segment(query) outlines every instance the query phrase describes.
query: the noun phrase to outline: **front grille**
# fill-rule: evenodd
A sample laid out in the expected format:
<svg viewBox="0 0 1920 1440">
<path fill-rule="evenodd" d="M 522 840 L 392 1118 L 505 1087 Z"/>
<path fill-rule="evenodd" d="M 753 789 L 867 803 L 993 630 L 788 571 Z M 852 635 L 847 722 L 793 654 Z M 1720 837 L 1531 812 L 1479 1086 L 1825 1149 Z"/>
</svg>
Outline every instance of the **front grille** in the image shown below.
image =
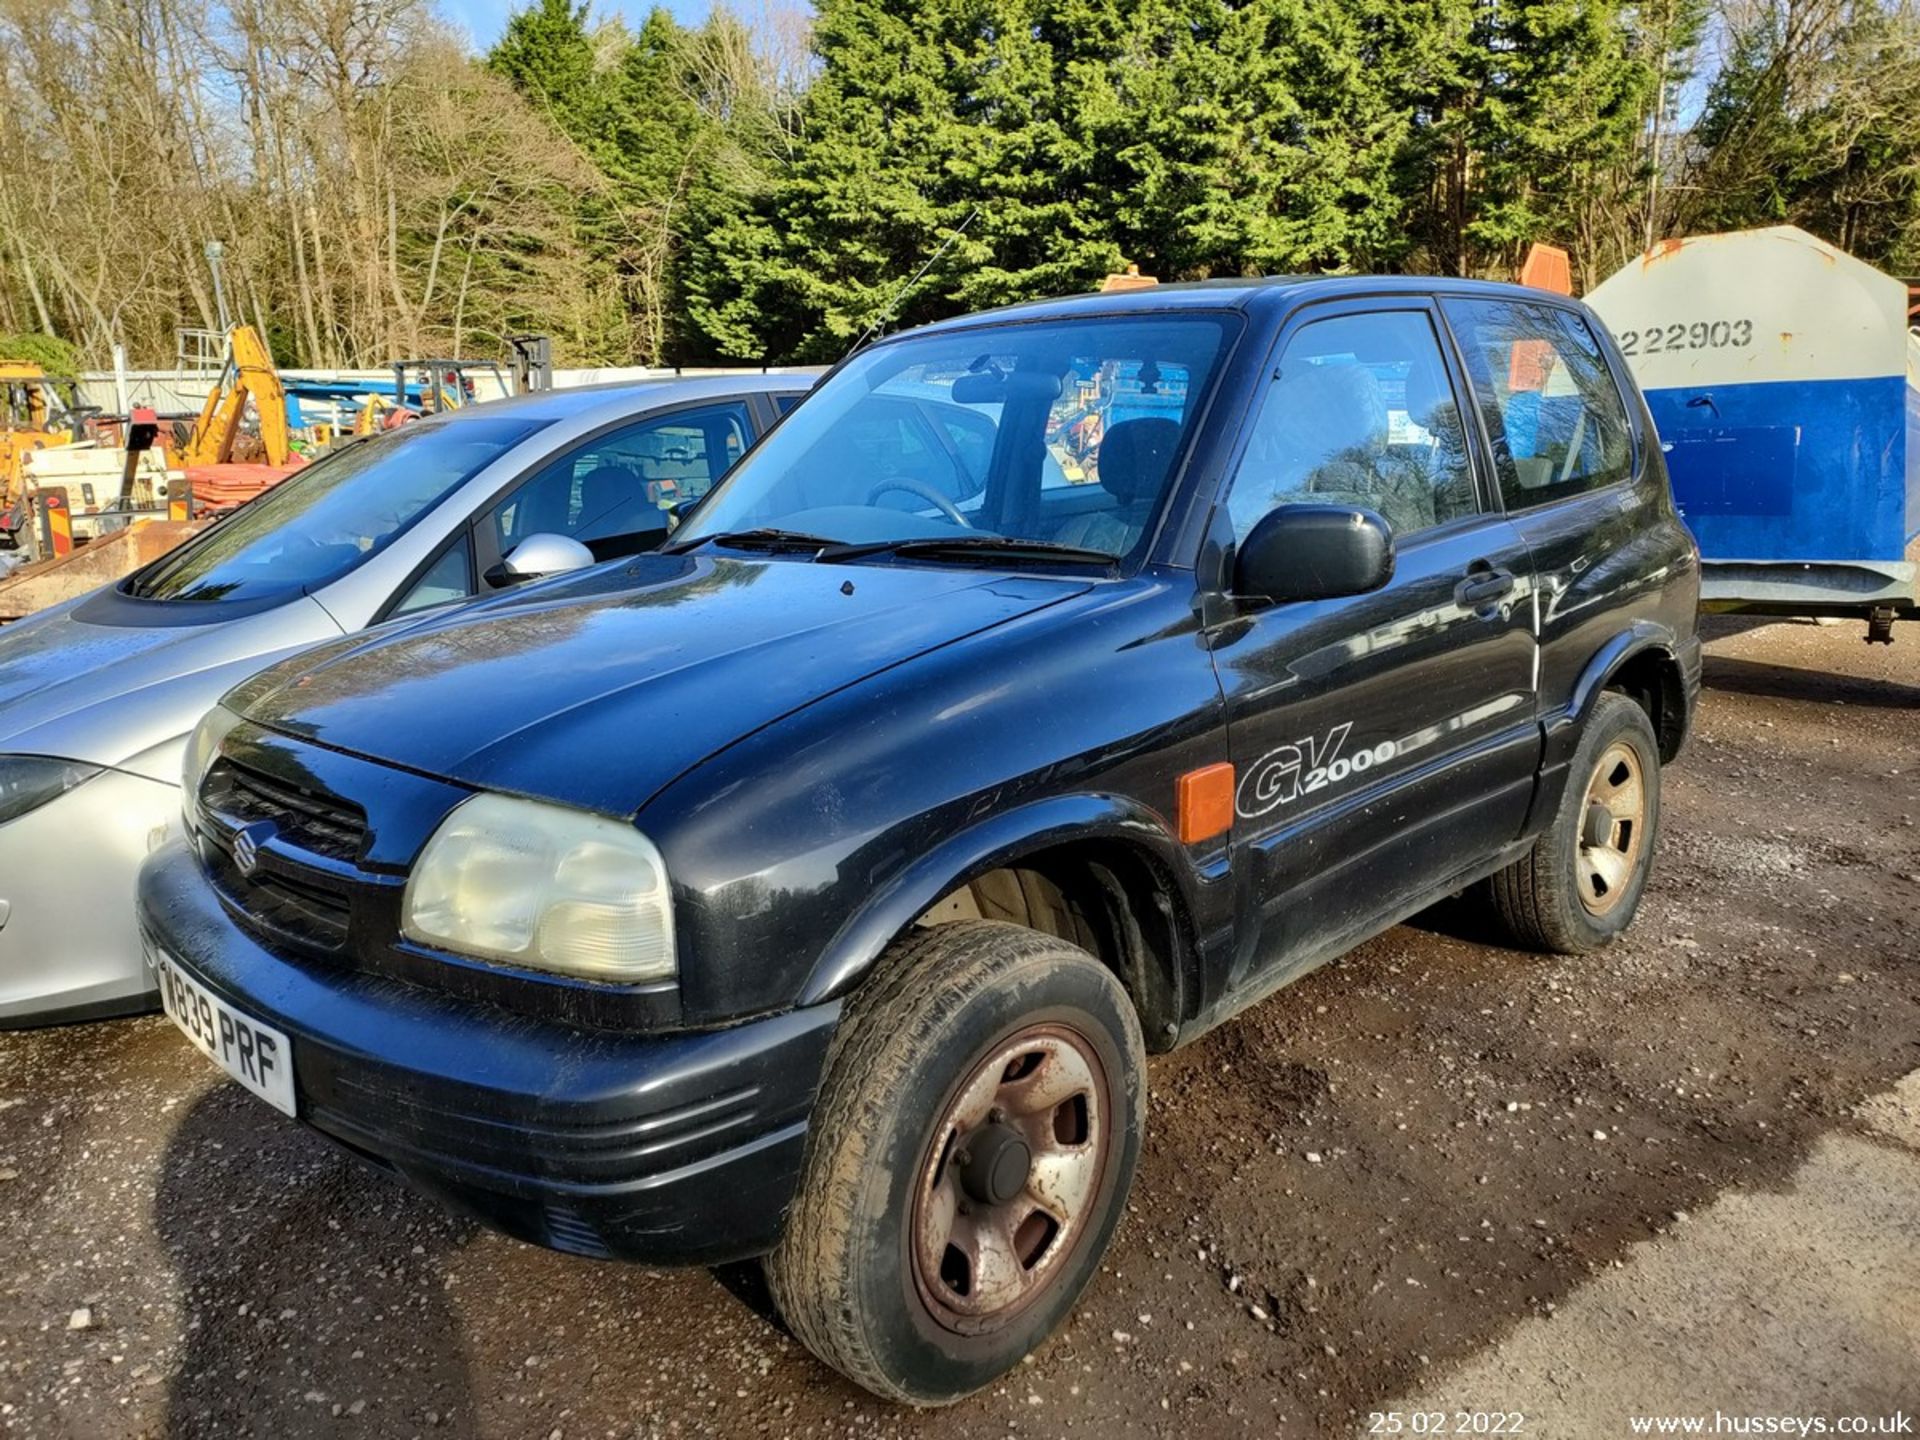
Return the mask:
<svg viewBox="0 0 1920 1440">
<path fill-rule="evenodd" d="M 328 951 L 340 950 L 347 941 L 350 916 L 348 896 L 280 872 L 259 870 L 251 876 L 242 876 L 227 849 L 216 843 L 206 847 L 210 861 L 209 872 L 219 892 L 247 923 L 280 938 Z"/>
<path fill-rule="evenodd" d="M 364 810 L 323 791 L 286 783 L 224 757 L 214 764 L 203 789 L 203 803 L 230 821 L 236 830 L 260 821 L 271 821 L 286 842 L 323 858 L 349 863 L 358 860 L 368 827 Z"/>
<path fill-rule="evenodd" d="M 318 787 L 292 783 L 223 756 L 211 769 L 200 796 L 211 821 L 205 857 L 212 880 L 236 915 L 258 932 L 305 948 L 334 952 L 347 945 L 351 901 L 327 866 L 350 865 L 359 859 L 367 834 L 366 812 Z M 243 874 L 232 858 L 236 832 L 262 822 L 271 824 L 276 859 L 264 860 L 251 874 Z"/>
</svg>

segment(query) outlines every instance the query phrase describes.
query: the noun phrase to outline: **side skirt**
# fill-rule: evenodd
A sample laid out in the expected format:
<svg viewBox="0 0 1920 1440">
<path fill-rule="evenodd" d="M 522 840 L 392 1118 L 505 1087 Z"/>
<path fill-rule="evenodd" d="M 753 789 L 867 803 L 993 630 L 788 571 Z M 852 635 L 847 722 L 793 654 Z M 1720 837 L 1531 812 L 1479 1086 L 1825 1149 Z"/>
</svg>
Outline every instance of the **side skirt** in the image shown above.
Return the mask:
<svg viewBox="0 0 1920 1440">
<path fill-rule="evenodd" d="M 1307 974 L 1461 890 L 1506 868 L 1530 852 L 1536 837 L 1531 834 L 1440 882 L 1397 910 L 1321 940 L 1243 988 L 1223 997 L 1218 1003 L 1186 1023 L 1171 1048 L 1179 1048 Z"/>
</svg>

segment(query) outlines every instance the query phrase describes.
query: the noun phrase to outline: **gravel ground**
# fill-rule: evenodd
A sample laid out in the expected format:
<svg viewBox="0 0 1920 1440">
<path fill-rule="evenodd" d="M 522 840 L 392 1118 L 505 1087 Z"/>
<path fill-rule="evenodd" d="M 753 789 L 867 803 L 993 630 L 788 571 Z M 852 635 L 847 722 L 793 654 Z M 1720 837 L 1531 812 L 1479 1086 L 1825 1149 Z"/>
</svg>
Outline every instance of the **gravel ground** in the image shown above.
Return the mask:
<svg viewBox="0 0 1920 1440">
<path fill-rule="evenodd" d="M 485 1233 L 362 1169 L 225 1083 L 159 1018 L 0 1037 L 0 1433 L 39 1436 L 834 1436 L 1346 1434 L 1390 1397 L 1420 1393 L 1574 1297 L 1594 1278 L 1726 1192 L 1780 1187 L 1824 1138 L 1857 1130 L 1854 1108 L 1920 1063 L 1920 625 L 1891 648 L 1863 646 L 1860 626 L 1714 627 L 1697 743 L 1669 775 L 1666 830 L 1640 923 L 1604 954 L 1573 961 L 1490 946 L 1463 906 L 1394 930 L 1153 1067 L 1150 1133 L 1128 1223 L 1070 1326 L 1008 1383 L 941 1413 L 884 1407 L 818 1366 L 771 1321 L 755 1270 L 651 1272 L 553 1255 Z M 1894 1382 L 1920 1397 L 1920 1340 Z M 1709 1326 L 1697 1362 L 1714 1364 Z"/>
<path fill-rule="evenodd" d="M 1635 1246 L 1624 1262 L 1580 1288 L 1551 1317 L 1525 1319 L 1488 1350 L 1449 1372 L 1430 1391 L 1388 1406 L 1388 1414 L 1486 1412 L 1490 1396 L 1500 1411 L 1528 1416 L 1527 1433 L 1544 1438 L 1631 1435 L 1633 1416 L 1791 1416 L 1814 1420 L 1909 1418 L 1920 1395 L 1914 1356 L 1920 1329 L 1920 1071 L 1858 1109 L 1867 1133 L 1829 1132 L 1780 1189 L 1733 1188 L 1662 1235 Z"/>
</svg>

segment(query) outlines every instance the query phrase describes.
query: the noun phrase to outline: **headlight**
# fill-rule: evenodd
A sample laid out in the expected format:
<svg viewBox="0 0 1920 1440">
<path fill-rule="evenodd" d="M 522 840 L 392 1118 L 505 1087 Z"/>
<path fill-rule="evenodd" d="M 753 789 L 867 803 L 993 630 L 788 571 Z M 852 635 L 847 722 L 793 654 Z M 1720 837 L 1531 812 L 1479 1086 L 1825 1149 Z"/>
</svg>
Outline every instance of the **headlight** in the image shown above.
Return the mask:
<svg viewBox="0 0 1920 1440">
<path fill-rule="evenodd" d="M 182 776 L 185 810 L 191 815 L 202 783 L 226 736 L 241 723 L 241 716 L 217 704 L 205 714 L 189 737 L 184 753 Z"/>
<path fill-rule="evenodd" d="M 415 865 L 404 893 L 402 931 L 410 939 L 455 952 L 612 984 L 667 980 L 676 973 L 671 901 L 664 865 L 656 846 L 628 824 L 564 807 L 492 794 L 479 794 L 461 804 L 440 824 Z"/>
<path fill-rule="evenodd" d="M 32 756 L 0 756 L 0 823 L 8 822 L 36 809 L 101 772 L 106 767 L 52 757 Z"/>
</svg>

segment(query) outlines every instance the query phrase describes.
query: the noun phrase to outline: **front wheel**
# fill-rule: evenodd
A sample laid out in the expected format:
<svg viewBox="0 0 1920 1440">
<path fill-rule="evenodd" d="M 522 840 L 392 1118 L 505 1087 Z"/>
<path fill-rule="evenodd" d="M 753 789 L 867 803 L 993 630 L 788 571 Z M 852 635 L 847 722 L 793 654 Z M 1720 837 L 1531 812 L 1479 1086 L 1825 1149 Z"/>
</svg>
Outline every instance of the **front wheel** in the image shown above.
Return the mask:
<svg viewBox="0 0 1920 1440">
<path fill-rule="evenodd" d="M 1018 925 L 971 921 L 920 929 L 897 942 L 874 977 L 848 1003 L 815 1106 L 802 1182 L 780 1243 L 766 1264 L 773 1297 L 794 1333 L 819 1357 L 874 1393 L 919 1406 L 949 1403 L 1005 1374 L 1056 1329 L 1096 1270 L 1128 1195 L 1144 1124 L 1144 1049 L 1133 1008 L 1117 979 L 1087 952 Z"/>
<path fill-rule="evenodd" d="M 1629 697 L 1609 692 L 1599 697 L 1570 766 L 1565 790 L 1552 822 L 1527 855 L 1491 879 L 1493 907 L 1514 939 L 1531 948 L 1562 954 L 1587 953 L 1605 944 L 1632 923 L 1649 874 L 1660 816 L 1661 762 L 1657 740 L 1646 712 Z"/>
</svg>

